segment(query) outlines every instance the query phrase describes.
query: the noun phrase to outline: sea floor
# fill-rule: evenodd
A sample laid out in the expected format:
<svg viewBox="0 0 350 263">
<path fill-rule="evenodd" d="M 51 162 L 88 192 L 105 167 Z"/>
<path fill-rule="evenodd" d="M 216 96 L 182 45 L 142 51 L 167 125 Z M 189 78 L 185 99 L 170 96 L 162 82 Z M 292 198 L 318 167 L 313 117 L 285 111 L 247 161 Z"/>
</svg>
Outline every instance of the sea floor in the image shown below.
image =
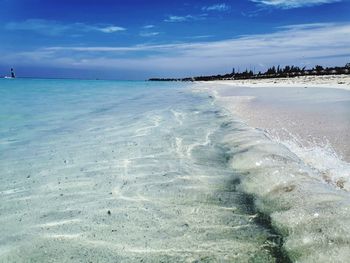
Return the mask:
<svg viewBox="0 0 350 263">
<path fill-rule="evenodd" d="M 239 176 L 228 166 L 226 150 L 218 143 L 221 137 L 223 121 L 230 119 L 213 105 L 208 97 L 195 95 L 181 87 L 166 86 L 159 88 L 145 87 L 145 83 L 81 82 L 77 81 L 49 82 L 31 80 L 19 82 L 16 87 L 12 82 L 11 91 L 2 89 L 3 106 L 1 115 L 5 124 L 1 129 L 0 225 L 0 262 L 210 262 L 275 262 L 279 249 L 281 237 L 274 232 L 269 225 L 259 221 L 252 197 L 238 190 Z"/>
<path fill-rule="evenodd" d="M 350 198 L 344 182 L 344 189 L 328 183 L 284 144 L 273 139 L 264 131 L 251 127 L 218 104 L 217 100 L 206 93 L 194 93 L 192 86 L 175 83 L 51 80 L 16 80 L 2 80 L 0 87 L 0 115 L 2 123 L 0 134 L 0 262 L 285 262 L 289 260 L 301 262 L 328 262 L 330 257 L 335 262 L 349 258 L 350 230 Z"/>
</svg>

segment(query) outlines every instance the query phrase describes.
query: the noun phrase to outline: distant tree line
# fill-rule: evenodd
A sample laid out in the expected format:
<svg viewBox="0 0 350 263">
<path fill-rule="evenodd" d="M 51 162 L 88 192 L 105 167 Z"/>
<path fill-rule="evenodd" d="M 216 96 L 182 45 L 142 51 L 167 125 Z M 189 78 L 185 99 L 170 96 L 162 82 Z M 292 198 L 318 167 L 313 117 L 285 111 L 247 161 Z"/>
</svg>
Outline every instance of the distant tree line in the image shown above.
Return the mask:
<svg viewBox="0 0 350 263">
<path fill-rule="evenodd" d="M 261 72 L 255 73 L 251 70 L 246 69 L 246 70 L 242 72 L 237 72 L 233 67 L 232 73 L 221 75 L 202 76 L 182 78 L 152 78 L 148 80 L 153 81 L 201 81 L 224 80 L 254 79 L 280 78 L 285 78 L 301 76 L 318 75 L 329 75 L 350 74 L 350 63 L 348 63 L 342 67 L 325 67 L 318 65 L 310 69 L 306 69 L 306 67 L 301 68 L 297 66 L 290 66 L 288 65 L 284 67 L 278 66 L 273 66 L 267 69 L 266 72 Z"/>
</svg>

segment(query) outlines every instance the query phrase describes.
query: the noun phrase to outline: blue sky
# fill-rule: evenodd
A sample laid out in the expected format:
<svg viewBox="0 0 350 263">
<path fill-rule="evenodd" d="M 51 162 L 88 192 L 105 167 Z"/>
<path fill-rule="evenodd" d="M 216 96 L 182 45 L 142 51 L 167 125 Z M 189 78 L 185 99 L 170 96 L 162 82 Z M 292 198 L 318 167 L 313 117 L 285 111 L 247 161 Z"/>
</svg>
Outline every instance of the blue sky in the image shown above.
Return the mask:
<svg viewBox="0 0 350 263">
<path fill-rule="evenodd" d="M 300 66 L 327 65 L 342 65 L 350 61 L 350 0 L 246 0 L 224 1 L 156 1 L 134 0 L 123 1 L 101 0 L 97 1 L 67 0 L 0 0 L 0 75 L 7 75 L 9 67 L 14 67 L 19 76 L 124 79 L 145 79 L 151 77 L 180 77 L 205 74 L 229 73 L 233 68 L 263 70 L 268 66 L 292 64 Z"/>
</svg>

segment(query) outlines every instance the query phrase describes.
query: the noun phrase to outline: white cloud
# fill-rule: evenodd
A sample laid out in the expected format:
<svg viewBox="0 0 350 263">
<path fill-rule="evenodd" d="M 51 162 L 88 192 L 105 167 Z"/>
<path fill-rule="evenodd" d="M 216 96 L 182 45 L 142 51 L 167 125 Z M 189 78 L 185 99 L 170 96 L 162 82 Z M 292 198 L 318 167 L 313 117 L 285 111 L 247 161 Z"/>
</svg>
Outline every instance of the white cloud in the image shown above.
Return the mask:
<svg viewBox="0 0 350 263">
<path fill-rule="evenodd" d="M 302 7 L 306 7 L 331 3 L 339 2 L 343 0 L 250 0 L 250 1 L 264 5 L 274 7 L 286 9 L 298 8 Z"/>
<path fill-rule="evenodd" d="M 163 21 L 168 22 L 182 22 L 186 21 L 194 19 L 192 18 L 194 17 L 190 15 L 184 16 L 172 16 L 174 15 L 170 16 L 166 19 Z"/>
<path fill-rule="evenodd" d="M 141 28 L 145 29 L 151 29 L 155 27 L 155 25 L 153 25 L 149 24 L 151 25 L 146 25 Z"/>
<path fill-rule="evenodd" d="M 160 32 L 141 32 L 138 34 L 142 37 L 151 37 L 156 36 L 160 34 Z"/>
<path fill-rule="evenodd" d="M 125 31 L 126 29 L 122 27 L 111 25 L 89 25 L 82 23 L 76 23 L 66 24 L 51 20 L 35 19 L 30 19 L 20 22 L 11 22 L 6 24 L 5 27 L 6 30 L 30 31 L 45 35 L 52 36 L 58 36 L 70 31 L 73 32 L 85 32 L 96 31 L 106 33 L 112 33 L 120 31 Z"/>
<path fill-rule="evenodd" d="M 215 11 L 224 12 L 230 10 L 231 8 L 230 6 L 224 3 L 217 3 L 219 4 L 215 4 L 210 6 L 206 6 L 202 7 L 202 10 L 205 11 Z"/>
<path fill-rule="evenodd" d="M 331 23 L 309 23 L 307 24 L 297 24 L 281 26 L 280 26 L 276 28 L 283 29 L 294 30 L 309 29 L 322 27 L 326 27 L 332 26 L 337 24 Z"/>
<path fill-rule="evenodd" d="M 149 45 L 140 45 L 120 47 L 49 47 L 18 54 L 1 54 L 4 61 L 27 61 L 30 65 L 34 64 L 92 69 L 123 70 L 148 72 L 151 68 L 154 76 L 184 76 L 200 74 L 212 74 L 222 72 L 228 72 L 233 67 L 244 69 L 250 65 L 257 65 L 256 69 L 260 71 L 259 65 L 269 66 L 278 64 L 283 65 L 287 64 L 304 65 L 308 64 L 341 65 L 350 61 L 350 23 L 336 24 L 321 24 L 309 24 L 286 26 L 278 32 L 267 34 L 253 35 L 219 41 L 192 43 L 184 43 Z"/>
<path fill-rule="evenodd" d="M 99 27 L 91 27 L 91 26 L 89 27 L 93 30 L 100 31 L 106 33 L 112 33 L 120 31 L 125 31 L 126 29 L 122 27 L 116 26 Z"/>
<path fill-rule="evenodd" d="M 153 25 L 149 24 L 149 25 L 142 26 L 142 30 L 139 34 L 139 36 L 144 37 L 152 37 L 156 36 L 160 34 L 160 32 L 153 31 L 155 27 L 155 25 Z"/>
<path fill-rule="evenodd" d="M 202 39 L 214 37 L 214 35 L 199 35 L 195 36 L 187 37 L 189 39 Z"/>
<path fill-rule="evenodd" d="M 181 22 L 192 21 L 202 20 L 206 19 L 207 14 L 201 14 L 199 15 L 193 15 L 179 16 L 171 15 L 167 17 L 164 21 L 166 22 L 175 23 Z"/>
</svg>

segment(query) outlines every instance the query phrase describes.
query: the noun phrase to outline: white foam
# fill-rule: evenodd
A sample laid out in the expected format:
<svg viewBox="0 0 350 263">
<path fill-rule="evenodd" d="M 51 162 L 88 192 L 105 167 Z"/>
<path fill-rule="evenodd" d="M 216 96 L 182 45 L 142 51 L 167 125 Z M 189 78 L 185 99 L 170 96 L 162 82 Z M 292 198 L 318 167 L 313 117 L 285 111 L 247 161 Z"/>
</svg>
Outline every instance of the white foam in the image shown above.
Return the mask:
<svg viewBox="0 0 350 263">
<path fill-rule="evenodd" d="M 231 148 L 231 156 L 230 165 L 236 173 L 241 174 L 241 189 L 246 192 L 251 193 L 256 199 L 255 203 L 260 211 L 270 216 L 272 224 L 284 237 L 284 249 L 290 259 L 296 262 L 328 262 L 330 259 L 328 255 L 332 255 L 332 261 L 339 262 L 346 262 L 350 254 L 350 250 L 343 249 L 350 244 L 350 193 L 335 188 L 322 180 L 319 175 L 315 173 L 315 169 L 306 164 L 285 146 L 271 140 L 260 131 L 248 127 L 244 124 L 231 123 L 230 132 L 222 139 L 225 146 Z M 322 154 L 316 158 L 324 158 Z M 302 148 L 301 152 L 306 151 Z"/>
<path fill-rule="evenodd" d="M 342 159 L 327 140 L 323 141 L 313 140 L 309 139 L 307 143 L 304 143 L 301 139 L 285 130 L 288 135 L 286 140 L 286 136 L 280 137 L 276 132 L 274 135 L 270 135 L 272 139 L 284 145 L 294 153 L 317 174 L 326 182 L 339 189 L 350 191 L 350 163 L 343 161 Z"/>
</svg>

